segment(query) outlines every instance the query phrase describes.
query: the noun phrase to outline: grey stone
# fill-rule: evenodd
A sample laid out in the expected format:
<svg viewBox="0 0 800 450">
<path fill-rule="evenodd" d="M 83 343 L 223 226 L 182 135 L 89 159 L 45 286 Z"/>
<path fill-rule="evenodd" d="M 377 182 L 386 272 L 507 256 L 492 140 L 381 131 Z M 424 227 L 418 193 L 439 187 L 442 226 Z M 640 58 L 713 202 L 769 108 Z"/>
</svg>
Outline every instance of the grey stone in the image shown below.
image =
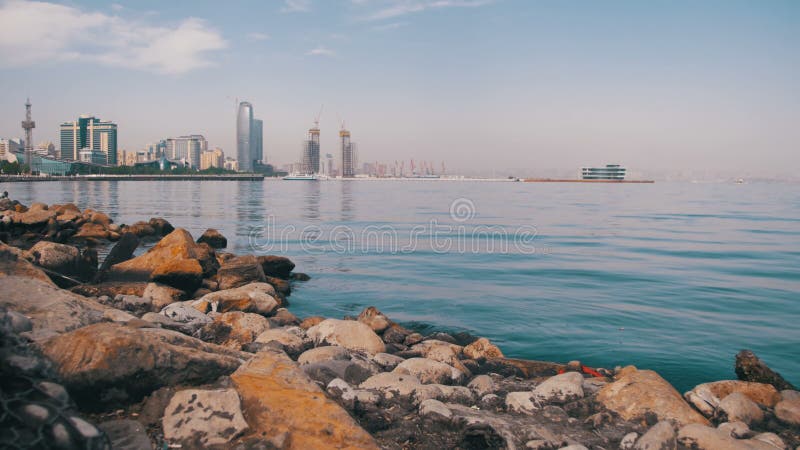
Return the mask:
<svg viewBox="0 0 800 450">
<path fill-rule="evenodd" d="M 507 394 L 505 402 L 506 408 L 511 412 L 527 414 L 531 414 L 540 407 L 534 403 L 534 397 L 532 392 L 526 391 L 520 392 L 511 392 Z"/>
<path fill-rule="evenodd" d="M 775 407 L 775 414 L 778 419 L 785 423 L 796 426 L 800 426 L 800 398 L 789 399 L 780 401 Z"/>
<path fill-rule="evenodd" d="M 426 358 L 409 358 L 398 365 L 392 372 L 410 374 L 415 376 L 424 384 L 460 384 L 465 378 L 465 374 L 461 371 L 445 363 Z"/>
<path fill-rule="evenodd" d="M 467 387 L 479 397 L 482 397 L 488 394 L 495 392 L 497 388 L 493 380 L 490 376 L 486 375 L 478 375 L 471 380 L 468 384 Z"/>
<path fill-rule="evenodd" d="M 750 425 L 755 423 L 759 423 L 763 421 L 764 415 L 758 405 L 743 394 L 738 392 L 735 392 L 725 397 L 719 404 L 719 410 L 725 413 L 728 421 L 740 421 Z"/>
<path fill-rule="evenodd" d="M 639 435 L 635 432 L 632 432 L 625 435 L 620 442 L 619 446 L 620 450 L 629 450 L 633 449 L 633 447 Z"/>
<path fill-rule="evenodd" d="M 639 438 L 634 445 L 634 450 L 674 450 L 677 448 L 676 435 L 672 425 L 669 421 L 660 421 Z"/>
<path fill-rule="evenodd" d="M 747 438 L 751 433 L 748 425 L 743 422 L 736 421 L 734 422 L 725 422 L 720 424 L 717 428 L 721 431 L 725 432 L 737 439 Z"/>
<path fill-rule="evenodd" d="M 302 365 L 305 364 L 309 364 L 331 360 L 349 360 L 350 356 L 350 352 L 343 347 L 337 346 L 324 346 L 310 349 L 304 352 L 298 357 L 297 362 Z"/>
<path fill-rule="evenodd" d="M 116 450 L 151 450 L 153 446 L 147 434 L 144 426 L 139 421 L 125 419 L 113 420 L 101 423 L 97 426 L 110 438 L 112 448 Z"/>
<path fill-rule="evenodd" d="M 32 331 L 33 325 L 30 319 L 26 316 L 15 311 L 8 311 L 5 313 L 6 321 L 7 319 L 10 323 L 12 331 L 17 334 L 25 332 Z"/>
<path fill-rule="evenodd" d="M 164 417 L 162 421 L 165 440 L 175 443 L 188 443 L 195 446 L 225 445 L 243 433 L 248 427 L 241 410 L 240 400 L 235 389 L 207 390 L 192 389 L 177 392 L 172 398 L 164 413 Z"/>
<path fill-rule="evenodd" d="M 381 366 L 383 370 L 390 371 L 394 369 L 398 365 L 404 361 L 404 358 L 394 355 L 386 353 L 376 353 L 371 359 L 380 366 Z"/>
<path fill-rule="evenodd" d="M 577 399 L 582 398 L 584 394 L 583 389 L 583 377 L 580 373 L 574 372 L 569 372 L 557 375 L 548 379 L 534 389 L 533 394 L 535 398 L 542 402 L 553 403 L 563 403 Z"/>
<path fill-rule="evenodd" d="M 178 302 L 168 305 L 161 310 L 160 313 L 161 314 L 176 322 L 187 323 L 196 323 L 203 324 L 212 322 L 212 319 L 202 312 L 192 306 L 193 301 L 185 301 L 183 302 Z"/>
<path fill-rule="evenodd" d="M 434 399 L 427 399 L 429 400 L 422 401 L 419 406 L 419 412 L 420 416 L 436 420 L 448 421 L 454 416 L 444 403 Z"/>
</svg>

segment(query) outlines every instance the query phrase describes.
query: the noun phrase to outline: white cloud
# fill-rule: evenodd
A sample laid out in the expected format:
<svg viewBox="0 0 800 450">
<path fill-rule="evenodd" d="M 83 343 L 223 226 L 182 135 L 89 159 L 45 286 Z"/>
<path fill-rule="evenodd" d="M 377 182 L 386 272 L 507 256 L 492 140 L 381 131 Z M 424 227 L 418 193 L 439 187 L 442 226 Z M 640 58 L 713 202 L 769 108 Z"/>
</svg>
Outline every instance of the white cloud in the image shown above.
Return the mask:
<svg viewBox="0 0 800 450">
<path fill-rule="evenodd" d="M 335 56 L 335 52 L 323 46 L 319 46 L 307 52 L 306 55 L 311 56 L 325 56 L 330 57 Z"/>
<path fill-rule="evenodd" d="M 77 60 L 160 73 L 177 74 L 212 65 L 207 52 L 226 48 L 227 44 L 220 34 L 199 18 L 187 18 L 171 26 L 157 26 L 97 12 L 88 12 L 74 7 L 44 2 L 27 2 L 12 0 L 0 4 L 0 59 L 13 66 L 28 66 L 45 62 L 73 61 Z"/>
<path fill-rule="evenodd" d="M 408 23 L 406 22 L 390 22 L 392 23 L 388 23 L 374 26 L 371 28 L 376 31 L 385 31 L 397 29 L 408 25 Z"/>
<path fill-rule="evenodd" d="M 246 36 L 250 39 L 256 41 L 262 41 L 267 40 L 271 38 L 271 36 L 267 34 L 259 32 L 251 32 Z"/>
<path fill-rule="evenodd" d="M 280 12 L 290 13 L 297 12 L 307 12 L 311 10 L 311 4 L 310 0 L 285 0 L 284 5 Z"/>
<path fill-rule="evenodd" d="M 497 0 L 387 0 L 381 3 L 380 8 L 364 16 L 363 19 L 369 21 L 390 19 L 410 14 L 429 10 L 451 8 L 470 8 L 482 6 L 495 2 Z M 354 4 L 363 6 L 375 3 L 364 0 L 351 0 Z"/>
</svg>

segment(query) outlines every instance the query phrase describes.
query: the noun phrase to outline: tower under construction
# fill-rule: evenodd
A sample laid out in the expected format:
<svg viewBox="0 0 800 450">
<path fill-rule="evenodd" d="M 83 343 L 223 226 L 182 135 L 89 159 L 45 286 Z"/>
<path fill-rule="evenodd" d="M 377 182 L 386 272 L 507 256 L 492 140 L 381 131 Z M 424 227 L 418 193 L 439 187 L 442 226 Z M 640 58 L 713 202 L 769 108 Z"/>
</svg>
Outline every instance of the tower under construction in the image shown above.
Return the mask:
<svg viewBox="0 0 800 450">
<path fill-rule="evenodd" d="M 21 123 L 22 127 L 25 131 L 25 143 L 24 152 L 25 162 L 28 167 L 28 173 L 32 173 L 33 168 L 32 159 L 33 148 L 32 129 L 35 128 L 35 123 L 32 119 L 31 114 L 31 103 L 29 97 L 25 103 L 26 109 L 26 119 Z"/>
<path fill-rule="evenodd" d="M 342 178 L 355 177 L 356 157 L 356 153 L 355 144 L 351 142 L 351 135 L 349 130 L 346 130 L 343 122 L 339 133 L 341 144 L 342 172 Z"/>
<path fill-rule="evenodd" d="M 319 121 L 324 105 L 322 105 L 319 112 L 315 118 L 313 127 L 308 130 L 307 138 L 304 144 L 301 162 L 302 169 L 305 174 L 315 174 L 319 172 L 320 164 L 320 134 Z"/>
</svg>

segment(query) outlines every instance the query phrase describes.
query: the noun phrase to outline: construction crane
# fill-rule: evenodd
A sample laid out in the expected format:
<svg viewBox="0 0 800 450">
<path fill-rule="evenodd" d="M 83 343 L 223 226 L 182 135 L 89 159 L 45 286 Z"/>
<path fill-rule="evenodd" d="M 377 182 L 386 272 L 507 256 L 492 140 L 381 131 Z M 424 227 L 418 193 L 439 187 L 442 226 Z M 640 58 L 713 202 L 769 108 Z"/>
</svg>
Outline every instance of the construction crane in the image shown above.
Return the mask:
<svg viewBox="0 0 800 450">
<path fill-rule="evenodd" d="M 319 129 L 319 124 L 320 118 L 324 108 L 324 104 L 322 104 L 318 113 L 315 117 L 314 124 L 315 124 L 315 128 Z"/>
</svg>

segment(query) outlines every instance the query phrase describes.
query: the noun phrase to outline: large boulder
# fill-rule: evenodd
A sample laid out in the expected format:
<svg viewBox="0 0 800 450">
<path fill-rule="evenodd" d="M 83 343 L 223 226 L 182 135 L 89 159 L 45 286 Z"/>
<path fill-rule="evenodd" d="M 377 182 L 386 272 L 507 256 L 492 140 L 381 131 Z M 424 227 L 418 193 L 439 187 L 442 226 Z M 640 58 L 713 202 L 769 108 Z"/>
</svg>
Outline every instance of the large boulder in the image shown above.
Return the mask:
<svg viewBox="0 0 800 450">
<path fill-rule="evenodd" d="M 800 398 L 789 398 L 778 403 L 775 407 L 775 414 L 778 419 L 787 424 L 795 426 L 800 426 Z"/>
<path fill-rule="evenodd" d="M 46 241 L 39 241 L 28 252 L 33 262 L 39 266 L 58 273 L 69 276 L 79 276 L 84 277 L 92 272 L 91 268 L 85 267 L 79 249 L 73 246 Z"/>
<path fill-rule="evenodd" d="M 307 336 L 312 339 L 317 346 L 324 344 L 341 346 L 351 350 L 362 351 L 371 355 L 379 353 L 385 352 L 385 345 L 378 335 L 368 326 L 358 321 L 350 321 L 334 319 L 327 319 L 307 330 Z"/>
<path fill-rule="evenodd" d="M 141 296 L 146 299 L 150 299 L 152 306 L 155 311 L 160 311 L 165 307 L 173 303 L 180 301 L 185 300 L 187 294 L 182 290 L 169 286 L 151 282 L 147 284 Z"/>
<path fill-rule="evenodd" d="M 350 352 L 345 348 L 337 346 L 324 346 L 322 347 L 313 348 L 304 352 L 298 357 L 297 362 L 302 365 L 307 364 L 311 364 L 333 360 L 350 360 Z"/>
<path fill-rule="evenodd" d="M 643 418 L 648 412 L 656 415 L 659 420 L 671 420 L 682 425 L 693 423 L 708 425 L 708 420 L 692 408 L 670 384 L 655 372 L 650 370 L 638 370 L 632 365 L 621 370 L 615 381 L 602 388 L 596 396 L 596 400 L 608 409 L 617 413 L 626 420 L 635 420 Z"/>
<path fill-rule="evenodd" d="M 37 279 L 10 276 L 0 279 L 0 306 L 19 312 L 29 317 L 33 325 L 33 329 L 30 337 L 38 340 L 96 323 L 109 320 L 126 321 L 133 319 L 132 315 L 103 305 L 79 295 L 61 289 Z"/>
<path fill-rule="evenodd" d="M 259 256 L 258 261 L 260 264 L 265 275 L 286 279 L 290 278 L 291 271 L 294 269 L 295 265 L 291 260 L 285 257 L 273 255 L 266 255 L 264 256 Z"/>
<path fill-rule="evenodd" d="M 206 243 L 213 248 L 218 249 L 227 247 L 227 238 L 223 235 L 217 229 L 209 228 L 198 238 L 197 243 Z"/>
<path fill-rule="evenodd" d="M 290 356 L 296 357 L 300 355 L 306 348 L 310 347 L 310 343 L 303 335 L 303 330 L 298 327 L 287 327 L 285 328 L 277 328 L 264 331 L 256 337 L 255 342 L 264 344 L 275 343 L 280 347 Z"/>
<path fill-rule="evenodd" d="M 266 331 L 270 328 L 269 320 L 259 314 L 249 313 L 238 311 L 233 311 L 220 314 L 213 318 L 213 322 L 204 327 L 208 334 L 213 333 L 215 336 L 214 342 L 227 347 L 238 349 L 255 341 L 257 337 Z"/>
<path fill-rule="evenodd" d="M 634 443 L 633 450 L 674 450 L 677 448 L 676 435 L 672 425 L 669 421 L 661 421 L 652 427 Z"/>
<path fill-rule="evenodd" d="M 393 323 L 382 313 L 376 308 L 371 306 L 364 309 L 359 315 L 357 319 L 360 322 L 364 323 L 377 333 L 381 333 Z"/>
<path fill-rule="evenodd" d="M 726 420 L 736 422 L 742 422 L 748 425 L 758 424 L 764 420 L 764 414 L 757 404 L 741 393 L 735 392 L 725 397 L 719 404 L 719 409 L 725 416 Z"/>
<path fill-rule="evenodd" d="M 57 215 L 55 211 L 39 208 L 32 208 L 25 212 L 17 213 L 13 216 L 13 221 L 14 223 L 30 227 L 41 226 L 46 224 L 51 219 L 56 217 Z"/>
<path fill-rule="evenodd" d="M 768 384 L 735 380 L 724 380 L 701 384 L 684 394 L 684 398 L 709 418 L 713 415 L 721 400 L 733 393 L 739 393 L 743 394 L 753 401 L 767 407 L 772 407 L 780 400 L 781 396 L 774 386 Z"/>
<path fill-rule="evenodd" d="M 190 389 L 177 392 L 171 399 L 165 410 L 162 422 L 165 439 L 171 443 L 187 446 L 191 448 L 206 448 L 210 446 L 227 444 L 242 434 L 248 429 L 248 425 L 243 416 L 238 395 L 234 389 L 224 389 L 210 390 Z"/>
<path fill-rule="evenodd" d="M 362 449 L 378 449 L 377 444 L 370 435 L 355 422 L 345 410 L 333 401 L 283 352 L 267 350 L 260 352 L 230 376 L 242 402 L 243 410 L 250 421 L 253 436 L 276 436 L 286 433 L 288 437 L 286 449 L 335 448 Z"/>
<path fill-rule="evenodd" d="M 111 323 L 100 323 L 81 328 L 41 342 L 41 350 L 53 363 L 62 381 L 77 400 L 91 407 L 97 403 L 137 400 L 143 396 L 163 386 L 207 383 L 233 372 L 246 360 L 247 354 L 205 342 L 174 331 L 157 328 L 137 328 Z"/>
<path fill-rule="evenodd" d="M 742 350 L 736 356 L 735 367 L 735 371 L 739 380 L 746 381 L 769 384 L 773 385 L 778 391 L 795 388 L 778 373 L 772 370 L 751 351 L 747 350 Z"/>
<path fill-rule="evenodd" d="M 706 426 L 701 424 L 696 423 L 687 425 L 680 429 L 677 436 L 677 442 L 685 448 L 699 450 L 757 450 L 752 445 L 752 440 L 738 440 L 734 438 L 727 432 Z"/>
<path fill-rule="evenodd" d="M 77 239 L 81 238 L 84 239 L 108 239 L 110 235 L 109 231 L 102 225 L 100 224 L 89 222 L 82 224 L 76 233 L 71 238 Z"/>
<path fill-rule="evenodd" d="M 420 353 L 423 357 L 445 363 L 452 366 L 470 376 L 471 372 L 464 365 L 459 358 L 463 353 L 463 347 L 439 340 L 431 339 L 419 343 L 413 346 L 412 350 Z"/>
<path fill-rule="evenodd" d="M 176 229 L 162 239 L 145 253 L 137 257 L 112 266 L 109 272 L 109 279 L 120 279 L 148 281 L 155 270 L 165 263 L 183 259 L 196 259 L 205 273 L 208 267 L 216 264 L 216 259 L 206 246 L 195 243 L 189 232 L 183 229 Z"/>
<path fill-rule="evenodd" d="M 197 300 L 198 303 L 206 303 L 210 305 L 213 311 L 220 312 L 236 311 L 251 312 L 266 315 L 270 315 L 280 306 L 280 302 L 276 299 L 274 288 L 270 285 L 266 283 L 252 283 L 235 288 L 227 289 L 209 293 Z"/>
<path fill-rule="evenodd" d="M 500 349 L 485 338 L 480 338 L 472 343 L 464 347 L 463 352 L 465 356 L 471 359 L 476 359 L 503 358 L 504 356 Z"/>
<path fill-rule="evenodd" d="M 199 262 L 194 259 L 177 259 L 175 260 L 167 261 L 155 268 L 151 274 L 150 279 L 154 282 L 163 284 L 177 288 L 189 293 L 193 292 L 201 286 L 203 278 L 203 270 Z"/>
<path fill-rule="evenodd" d="M 0 241 L 0 282 L 3 282 L 3 277 L 16 276 L 35 279 L 54 287 L 55 285 L 49 277 L 39 268 L 34 265 L 26 259 L 26 253 L 18 248 L 10 246 Z"/>
<path fill-rule="evenodd" d="M 217 280 L 219 284 L 219 289 L 224 290 L 238 287 L 255 282 L 265 282 L 266 278 L 262 268 L 255 256 L 248 255 L 233 258 L 223 263 L 217 271 Z"/>
</svg>

